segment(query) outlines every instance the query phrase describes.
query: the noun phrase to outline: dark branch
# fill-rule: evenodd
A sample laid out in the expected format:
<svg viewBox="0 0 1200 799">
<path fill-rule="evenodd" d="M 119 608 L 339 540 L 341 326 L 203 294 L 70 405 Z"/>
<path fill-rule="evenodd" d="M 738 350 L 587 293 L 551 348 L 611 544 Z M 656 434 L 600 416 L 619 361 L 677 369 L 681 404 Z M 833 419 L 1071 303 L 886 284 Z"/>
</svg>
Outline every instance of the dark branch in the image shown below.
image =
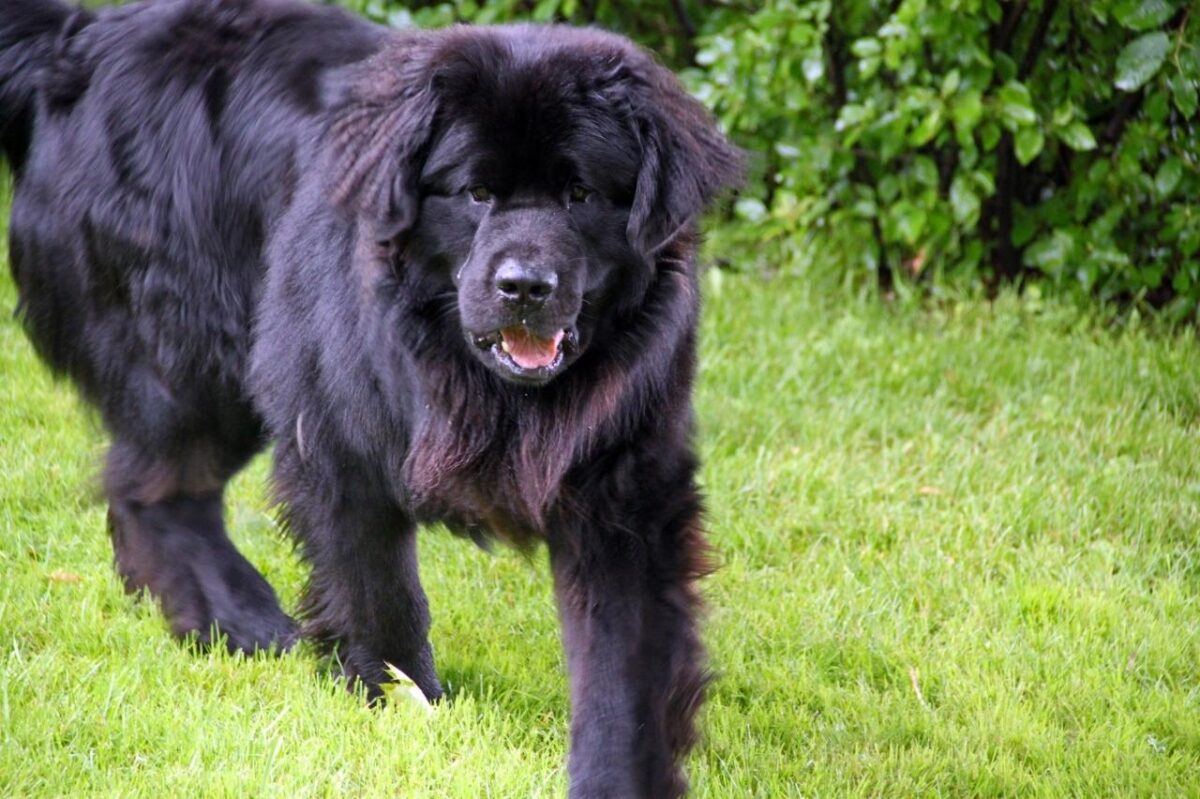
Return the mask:
<svg viewBox="0 0 1200 799">
<path fill-rule="evenodd" d="M 1002 21 L 999 28 L 993 28 L 993 34 L 991 43 L 993 51 L 1007 52 L 1012 44 L 1013 37 L 1028 5 L 1028 0 L 1019 0 L 1010 10 L 1008 14 Z"/>
<path fill-rule="evenodd" d="M 692 21 L 682 0 L 672 0 L 672 8 L 683 32 L 689 41 L 694 39 L 697 34 L 697 29 Z"/>
<path fill-rule="evenodd" d="M 1018 71 L 1018 78 L 1023 81 L 1029 76 L 1035 66 L 1045 44 L 1047 32 L 1058 7 L 1058 0 L 1047 0 L 1041 11 L 1024 57 Z"/>
</svg>

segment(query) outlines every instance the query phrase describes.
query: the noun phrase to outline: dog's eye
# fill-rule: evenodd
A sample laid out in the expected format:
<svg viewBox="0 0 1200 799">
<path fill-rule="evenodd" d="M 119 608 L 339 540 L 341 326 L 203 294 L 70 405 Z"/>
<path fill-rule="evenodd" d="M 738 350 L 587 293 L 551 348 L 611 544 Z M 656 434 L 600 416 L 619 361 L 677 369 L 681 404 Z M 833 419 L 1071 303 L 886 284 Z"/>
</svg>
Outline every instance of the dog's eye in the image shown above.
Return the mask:
<svg viewBox="0 0 1200 799">
<path fill-rule="evenodd" d="M 467 190 L 470 196 L 475 202 L 482 203 L 490 202 L 493 196 L 490 190 L 485 186 L 481 184 L 469 186 Z"/>
<path fill-rule="evenodd" d="M 577 183 L 572 185 L 569 194 L 569 201 L 572 203 L 580 203 L 585 202 L 593 195 L 593 190 L 583 184 Z"/>
</svg>

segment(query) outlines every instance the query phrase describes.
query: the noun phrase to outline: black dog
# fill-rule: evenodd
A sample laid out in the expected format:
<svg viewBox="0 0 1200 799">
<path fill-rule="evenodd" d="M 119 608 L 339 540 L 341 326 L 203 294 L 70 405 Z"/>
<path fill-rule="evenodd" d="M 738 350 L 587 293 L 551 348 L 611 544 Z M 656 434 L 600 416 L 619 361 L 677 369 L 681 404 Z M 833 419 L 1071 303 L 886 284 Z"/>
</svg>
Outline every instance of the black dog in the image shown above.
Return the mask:
<svg viewBox="0 0 1200 799">
<path fill-rule="evenodd" d="M 39 354 L 96 405 L 113 439 L 104 474 L 117 567 L 131 590 L 148 589 L 160 602 L 176 634 L 210 642 L 215 627 L 237 650 L 287 646 L 298 633 L 268 584 L 231 544 L 222 525 L 222 486 L 250 457 L 273 438 L 277 494 L 313 571 L 303 606 L 304 634 L 335 647 L 346 674 L 377 695 L 389 662 L 410 675 L 430 699 L 442 694 L 427 639 L 430 613 L 417 575 L 415 525 L 439 519 L 461 534 L 548 546 L 561 614 L 574 709 L 570 766 L 572 796 L 665 797 L 684 792 L 678 760 L 690 745 L 705 680 L 693 582 L 705 569 L 690 408 L 698 301 L 694 262 L 694 217 L 739 171 L 739 156 L 671 75 L 629 42 L 614 35 L 555 27 L 457 28 L 436 32 L 387 32 L 336 10 L 277 0 L 163 0 L 91 14 L 47 0 L 4 0 L 0 24 L 0 141 L 16 176 L 9 244 L 22 315 Z"/>
</svg>

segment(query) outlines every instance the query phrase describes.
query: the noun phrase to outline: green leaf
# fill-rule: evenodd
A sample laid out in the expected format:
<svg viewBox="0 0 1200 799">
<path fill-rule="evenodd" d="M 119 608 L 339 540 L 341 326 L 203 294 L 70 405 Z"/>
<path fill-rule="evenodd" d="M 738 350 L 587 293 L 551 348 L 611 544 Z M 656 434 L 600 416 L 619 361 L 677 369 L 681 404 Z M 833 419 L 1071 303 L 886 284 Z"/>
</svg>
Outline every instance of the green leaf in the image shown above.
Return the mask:
<svg viewBox="0 0 1200 799">
<path fill-rule="evenodd" d="M 878 213 L 878 207 L 874 200 L 869 198 L 863 198 L 858 200 L 851 205 L 850 209 L 855 215 L 865 219 L 874 219 Z"/>
<path fill-rule="evenodd" d="M 1073 237 L 1064 231 L 1054 231 L 1051 235 L 1044 236 L 1033 243 L 1025 250 L 1024 257 L 1026 264 L 1049 274 L 1053 274 L 1065 267 L 1074 249 L 1075 243 Z"/>
<path fill-rule="evenodd" d="M 1161 125 L 1165 122 L 1170 111 L 1170 102 L 1167 91 L 1155 87 L 1154 91 L 1149 91 L 1142 105 L 1142 111 L 1146 118 L 1156 125 Z"/>
<path fill-rule="evenodd" d="M 881 45 L 878 39 L 871 37 L 859 38 L 851 44 L 850 50 L 857 57 L 861 59 L 877 56 L 881 53 Z"/>
<path fill-rule="evenodd" d="M 753 223 L 761 222 L 766 219 L 769 213 L 763 202 L 757 198 L 751 197 L 740 197 L 735 204 L 735 213 L 741 218 Z"/>
<path fill-rule="evenodd" d="M 1198 251 L 1200 251 L 1200 233 L 1197 228 L 1193 226 L 1189 226 L 1182 231 L 1178 243 L 1180 253 L 1186 257 L 1190 257 Z"/>
<path fill-rule="evenodd" d="M 1015 137 L 1015 152 L 1018 162 L 1022 165 L 1027 165 L 1035 159 L 1041 152 L 1044 146 L 1044 135 L 1039 127 L 1025 127 L 1018 131 Z"/>
<path fill-rule="evenodd" d="M 1037 232 L 1036 221 L 1034 217 L 1027 213 L 1017 213 L 1015 216 L 1010 238 L 1012 244 L 1016 247 L 1021 248 L 1025 247 Z"/>
<path fill-rule="evenodd" d="M 928 217 L 926 210 L 902 200 L 893 207 L 892 214 L 896 227 L 897 232 L 906 244 L 915 245 L 925 228 Z"/>
<path fill-rule="evenodd" d="M 1076 114 L 1076 110 L 1073 102 L 1067 101 L 1056 108 L 1053 113 L 1051 119 L 1052 124 L 1057 127 L 1064 127 L 1072 122 Z"/>
<path fill-rule="evenodd" d="M 533 12 L 533 18 L 540 22 L 548 22 L 552 20 L 558 10 L 559 5 L 558 0 L 541 0 L 536 6 Z"/>
<path fill-rule="evenodd" d="M 1170 18 L 1174 11 L 1173 5 L 1165 0 L 1126 0 L 1118 4 L 1114 14 L 1119 23 L 1126 28 L 1137 31 L 1144 31 L 1159 27 Z"/>
<path fill-rule="evenodd" d="M 989 172 L 982 170 L 976 170 L 971 173 L 971 178 L 974 183 L 985 196 L 991 196 L 995 191 L 995 184 L 993 176 Z"/>
<path fill-rule="evenodd" d="M 995 148 L 1001 138 L 1002 132 L 998 126 L 990 121 L 980 126 L 980 133 L 981 143 L 985 152 L 990 152 Z"/>
<path fill-rule="evenodd" d="M 1168 80 L 1168 84 L 1171 91 L 1174 104 L 1185 119 L 1190 119 L 1197 111 L 1198 101 L 1196 83 L 1181 73 L 1171 76 Z"/>
<path fill-rule="evenodd" d="M 945 75 L 942 81 L 940 89 L 940 93 L 943 98 L 948 97 L 956 92 L 961 82 L 961 74 L 957 69 L 953 69 Z"/>
<path fill-rule="evenodd" d="M 825 64 L 820 52 L 809 54 L 802 62 L 802 67 L 805 78 L 808 83 L 812 84 L 820 80 L 825 75 Z"/>
<path fill-rule="evenodd" d="M 390 680 L 381 686 L 385 697 L 391 706 L 410 706 L 419 708 L 425 713 L 431 716 L 434 712 L 434 708 L 417 685 L 408 675 L 392 664 L 385 662 L 384 669 Z"/>
<path fill-rule="evenodd" d="M 1165 198 L 1171 194 L 1177 186 L 1182 176 L 1183 163 L 1178 157 L 1170 157 L 1162 164 L 1156 173 L 1154 180 L 1155 188 L 1160 197 Z"/>
<path fill-rule="evenodd" d="M 1142 35 L 1127 44 L 1122 50 L 1117 60 L 1117 70 L 1114 84 L 1118 89 L 1128 92 L 1135 91 L 1147 83 L 1158 72 L 1165 60 L 1170 47 L 1170 40 L 1166 33 L 1159 31 Z"/>
<path fill-rule="evenodd" d="M 1058 138 L 1071 149 L 1077 151 L 1089 151 L 1096 148 L 1097 142 L 1090 128 L 1083 121 L 1076 121 L 1057 131 Z"/>
<path fill-rule="evenodd" d="M 838 118 L 835 124 L 835 129 L 839 132 L 857 127 L 866 121 L 871 117 L 872 113 L 871 109 L 863 105 L 848 103 L 840 109 Z"/>
<path fill-rule="evenodd" d="M 899 182 L 894 174 L 888 173 L 881 178 L 878 185 L 877 190 L 880 199 L 885 203 L 889 203 L 897 197 L 900 189 Z"/>
<path fill-rule="evenodd" d="M 983 105 L 980 91 L 973 89 L 962 93 L 955 98 L 952 108 L 952 115 L 956 129 L 968 132 L 976 126 L 983 115 Z"/>
<path fill-rule="evenodd" d="M 919 147 L 930 141 L 939 131 L 942 125 L 942 109 L 941 105 L 936 105 L 925 114 L 918 125 L 912 132 L 909 137 L 910 144 Z"/>
<path fill-rule="evenodd" d="M 1021 127 L 1035 124 L 1038 120 L 1038 116 L 1032 105 L 1032 101 L 1028 88 L 1018 81 L 1010 81 L 1000 88 L 997 94 L 1000 114 L 1003 120 L 1007 122 L 1011 130 Z"/>
<path fill-rule="evenodd" d="M 936 163 L 933 158 L 923 155 L 917 155 L 913 160 L 910 170 L 914 180 L 920 185 L 928 187 L 933 187 L 938 185 L 939 175 Z"/>
<path fill-rule="evenodd" d="M 1017 64 L 1011 56 L 1002 52 L 994 53 L 993 61 L 997 77 L 1004 82 L 1015 81 L 1018 73 Z"/>
<path fill-rule="evenodd" d="M 958 223 L 968 226 L 974 225 L 978 219 L 981 203 L 979 196 L 975 193 L 970 181 L 963 174 L 955 177 L 951 185 L 949 198 L 955 219 Z"/>
</svg>

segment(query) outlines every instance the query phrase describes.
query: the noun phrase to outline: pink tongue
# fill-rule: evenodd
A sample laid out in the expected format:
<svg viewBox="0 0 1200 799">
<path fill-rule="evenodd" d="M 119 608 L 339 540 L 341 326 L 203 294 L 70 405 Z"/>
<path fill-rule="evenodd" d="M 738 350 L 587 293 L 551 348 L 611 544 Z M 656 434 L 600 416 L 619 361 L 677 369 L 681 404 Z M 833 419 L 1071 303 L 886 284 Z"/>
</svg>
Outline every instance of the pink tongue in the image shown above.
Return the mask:
<svg viewBox="0 0 1200 799">
<path fill-rule="evenodd" d="M 564 334 L 560 329 L 552 338 L 542 339 L 520 325 L 503 329 L 501 333 L 504 349 L 516 364 L 525 369 L 543 368 L 553 363 L 557 356 L 559 346 Z"/>
</svg>

